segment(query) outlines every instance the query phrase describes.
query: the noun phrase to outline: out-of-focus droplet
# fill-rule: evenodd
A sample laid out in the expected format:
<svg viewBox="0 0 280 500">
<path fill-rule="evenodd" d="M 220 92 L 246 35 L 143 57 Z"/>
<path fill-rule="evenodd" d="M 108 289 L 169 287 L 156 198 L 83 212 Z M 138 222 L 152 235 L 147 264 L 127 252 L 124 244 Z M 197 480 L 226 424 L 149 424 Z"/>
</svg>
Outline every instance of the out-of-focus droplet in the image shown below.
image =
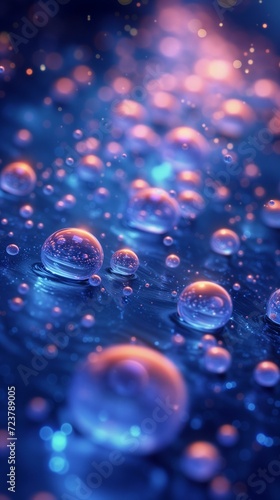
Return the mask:
<svg viewBox="0 0 280 500">
<path fill-rule="evenodd" d="M 264 206 L 262 212 L 262 218 L 264 222 L 268 227 L 275 228 L 280 228 L 280 200 L 271 200 L 266 204 Z"/>
<path fill-rule="evenodd" d="M 147 188 L 139 191 L 130 198 L 127 213 L 127 222 L 132 227 L 140 230 L 158 234 L 162 234 L 172 229 L 177 224 L 179 217 L 179 206 L 175 199 L 170 196 L 167 192 L 162 189 L 156 188 Z"/>
<path fill-rule="evenodd" d="M 262 386 L 267 387 L 272 387 L 276 385 L 279 381 L 280 379 L 280 372 L 279 368 L 274 362 L 270 361 L 261 361 L 255 368 L 254 373 L 254 377 L 257 383 Z"/>
<path fill-rule="evenodd" d="M 171 254 L 167 256 L 165 262 L 166 266 L 170 268 L 177 268 L 180 264 L 180 259 L 177 255 L 173 254 Z"/>
<path fill-rule="evenodd" d="M 207 371 L 220 374 L 226 372 L 230 366 L 232 361 L 230 352 L 224 348 L 218 346 L 215 346 L 208 348 L 204 356 L 204 365 Z"/>
<path fill-rule="evenodd" d="M 186 476 L 195 481 L 202 482 L 208 481 L 214 477 L 220 469 L 222 460 L 218 449 L 210 443 L 203 441 L 198 441 L 186 447 L 181 463 L 182 469 Z"/>
<path fill-rule="evenodd" d="M 226 228 L 222 228 L 214 232 L 211 238 L 210 243 L 212 250 L 217 253 L 223 255 L 231 255 L 235 253 L 239 250 L 240 244 L 240 240 L 238 236 L 235 232 L 231 230 Z"/>
<path fill-rule="evenodd" d="M 36 175 L 34 171 L 30 165 L 26 163 L 22 162 L 16 162 L 8 164 L 2 171 L 0 179 L 0 183 L 2 190 L 14 195 L 19 196 L 24 196 L 31 193 L 35 187 L 36 181 Z"/>
<path fill-rule="evenodd" d="M 174 440 L 187 418 L 188 395 L 185 383 L 175 365 L 164 356 L 149 348 L 136 345 L 121 345 L 108 348 L 100 353 L 91 353 L 84 364 L 74 376 L 70 394 L 70 404 L 72 417 L 78 428 L 95 442 L 114 449 L 122 450 L 128 453 L 149 454 L 164 447 Z"/>
</svg>

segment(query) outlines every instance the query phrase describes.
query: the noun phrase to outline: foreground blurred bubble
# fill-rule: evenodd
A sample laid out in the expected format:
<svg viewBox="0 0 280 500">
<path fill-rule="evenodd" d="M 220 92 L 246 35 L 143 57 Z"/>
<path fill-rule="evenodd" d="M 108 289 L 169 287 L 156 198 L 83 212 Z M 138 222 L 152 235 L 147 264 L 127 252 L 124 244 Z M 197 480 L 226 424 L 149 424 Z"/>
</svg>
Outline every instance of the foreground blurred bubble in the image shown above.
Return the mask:
<svg viewBox="0 0 280 500">
<path fill-rule="evenodd" d="M 46 269 L 52 273 L 59 276 L 76 280 L 83 280 L 90 277 L 102 267 L 104 255 L 102 247 L 98 240 L 91 234 L 85 230 L 74 228 L 68 228 L 57 231 L 48 237 L 44 243 L 41 250 L 41 260 Z"/>
<path fill-rule="evenodd" d="M 129 453 L 144 454 L 151 453 L 169 444 L 179 432 L 187 418 L 188 395 L 186 386 L 183 379 L 174 364 L 165 357 L 150 348 L 134 345 L 121 345 L 108 348 L 99 354 L 91 353 L 85 362 L 74 375 L 69 397 L 72 417 L 78 428 L 97 443 Z"/>
<path fill-rule="evenodd" d="M 279 368 L 274 362 L 270 361 L 263 361 L 259 363 L 258 364 L 254 371 L 254 377 L 257 383 L 262 386 L 267 387 L 272 387 L 276 385 L 279 381 L 280 377 L 280 372 Z"/>
<path fill-rule="evenodd" d="M 230 318 L 232 313 L 232 304 L 231 297 L 224 288 L 217 284 L 205 281 L 193 283 L 187 286 L 180 295 L 177 306 L 178 313 L 181 320 L 191 327 L 203 331 L 212 331 L 220 328 L 224 326 Z"/>
<path fill-rule="evenodd" d="M 16 162 L 8 164 L 2 171 L 0 179 L 0 183 L 2 190 L 14 195 L 19 196 L 24 196 L 30 193 L 34 189 L 36 182 L 36 175 L 34 171 L 30 165 L 26 163 L 22 162 Z"/>
</svg>

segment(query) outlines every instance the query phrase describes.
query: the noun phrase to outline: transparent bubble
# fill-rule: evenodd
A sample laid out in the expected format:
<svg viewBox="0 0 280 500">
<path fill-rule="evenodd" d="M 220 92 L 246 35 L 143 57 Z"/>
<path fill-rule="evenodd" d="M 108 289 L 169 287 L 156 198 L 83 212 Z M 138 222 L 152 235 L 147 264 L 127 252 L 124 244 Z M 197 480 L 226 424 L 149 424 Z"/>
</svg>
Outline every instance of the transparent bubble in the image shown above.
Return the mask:
<svg viewBox="0 0 280 500">
<path fill-rule="evenodd" d="M 30 165 L 26 163 L 22 162 L 15 162 L 9 164 L 2 170 L 0 180 L 1 189 L 13 195 L 22 196 L 26 195 L 32 192 L 35 186 L 36 182 L 36 175 L 34 171 Z"/>
<path fill-rule="evenodd" d="M 18 286 L 18 291 L 19 293 L 24 295 L 29 292 L 30 287 L 29 286 L 27 283 L 20 283 Z"/>
<path fill-rule="evenodd" d="M 233 284 L 233 288 L 235 291 L 239 291 L 241 287 L 239 283 L 235 283 Z"/>
<path fill-rule="evenodd" d="M 208 481 L 216 475 L 222 464 L 221 456 L 217 448 L 213 445 L 207 442 L 201 441 L 197 441 L 190 445 L 185 449 L 181 464 L 182 469 L 186 476 L 195 481 L 202 482 Z"/>
<path fill-rule="evenodd" d="M 76 129 L 73 133 L 73 138 L 77 140 L 79 140 L 83 137 L 83 133 L 82 130 L 78 129 Z"/>
<path fill-rule="evenodd" d="M 224 162 L 229 165 L 232 164 L 233 160 L 232 156 L 227 154 L 228 155 L 225 155 L 223 159 L 224 159 Z"/>
<path fill-rule="evenodd" d="M 141 190 L 132 196 L 130 199 L 127 211 L 127 221 L 130 226 L 144 231 L 158 234 L 162 234 L 172 229 L 177 224 L 179 217 L 179 206 L 175 199 L 170 196 L 165 190 L 157 188 L 147 188 Z"/>
<path fill-rule="evenodd" d="M 165 236 L 167 237 L 164 237 L 163 242 L 165 246 L 171 246 L 173 243 L 173 238 L 169 236 Z"/>
<path fill-rule="evenodd" d="M 269 227 L 276 228 L 280 228 L 280 200 L 271 200 L 265 205 L 264 206 L 262 212 L 262 218 L 265 224 Z"/>
<path fill-rule="evenodd" d="M 23 205 L 20 209 L 20 215 L 24 218 L 28 218 L 33 215 L 33 213 L 34 211 L 32 206 L 27 204 L 25 205 Z"/>
<path fill-rule="evenodd" d="M 99 286 L 101 283 L 101 277 L 99 275 L 95 274 L 93 274 L 89 279 L 89 284 L 92 286 Z"/>
<path fill-rule="evenodd" d="M 122 450 L 128 453 L 146 454 L 154 452 L 172 442 L 184 424 L 187 417 L 186 413 L 188 400 L 188 394 L 184 381 L 175 365 L 164 356 L 149 348 L 135 345 L 122 345 L 108 348 L 99 353 L 91 353 L 84 364 L 74 376 L 70 394 L 70 405 L 73 419 L 80 430 L 96 442 L 110 448 Z"/>
<path fill-rule="evenodd" d="M 77 200 L 76 199 L 74 195 L 70 194 L 65 194 L 67 195 L 64 195 L 61 201 L 63 202 L 65 208 L 73 208 L 71 207 L 75 206 Z"/>
<path fill-rule="evenodd" d="M 8 301 L 10 309 L 14 311 L 19 311 L 23 308 L 24 304 L 24 302 L 22 298 L 20 297 L 14 297 Z"/>
<path fill-rule="evenodd" d="M 279 368 L 274 362 L 268 361 L 261 361 L 256 367 L 254 371 L 254 377 L 257 383 L 262 386 L 267 387 L 272 387 L 276 385 L 279 381 L 280 379 L 280 372 Z"/>
<path fill-rule="evenodd" d="M 11 244 L 6 247 L 6 252 L 10 255 L 14 256 L 18 254 L 19 252 L 19 248 L 18 246 L 14 244 Z"/>
<path fill-rule="evenodd" d="M 180 264 L 180 259 L 177 255 L 173 254 L 171 254 L 167 256 L 165 262 L 166 266 L 170 268 L 177 268 Z"/>
<path fill-rule="evenodd" d="M 213 335 L 209 334 L 204 334 L 201 340 L 202 347 L 207 350 L 208 348 L 216 345 L 217 344 L 217 340 L 216 339 Z"/>
<path fill-rule="evenodd" d="M 111 269 L 114 273 L 122 275 L 130 275 L 134 274 L 137 270 L 139 266 L 139 261 L 138 257 L 132 250 L 128 249 L 122 249 L 115 252 L 112 256 L 110 262 Z"/>
<path fill-rule="evenodd" d="M 101 204 L 105 203 L 110 197 L 110 193 L 106 188 L 102 187 L 101 187 L 97 189 L 96 190 L 94 193 L 94 200 L 97 202 L 95 203 Z"/>
<path fill-rule="evenodd" d="M 232 302 L 230 296 L 224 288 L 217 284 L 205 281 L 199 281 L 189 285 L 184 289 L 179 298 L 177 306 L 178 313 L 181 319 L 191 327 L 203 331 L 213 331 L 222 327 L 225 325 L 231 316 L 232 312 Z"/>
<path fill-rule="evenodd" d="M 1 65 L 0 68 L 0 73 L 4 73 L 5 69 L 4 66 Z"/>
<path fill-rule="evenodd" d="M 42 262 L 46 269 L 55 274 L 64 277 L 76 280 L 88 279 L 91 275 L 100 269 L 103 263 L 103 250 L 98 240 L 91 234 L 84 230 L 75 228 L 65 228 L 57 231 L 48 237 L 42 247 L 41 254 Z"/>
<path fill-rule="evenodd" d="M 127 286 L 123 288 L 123 295 L 125 296 L 129 296 L 133 294 L 133 289 L 131 287 Z"/>
<path fill-rule="evenodd" d="M 74 164 L 74 159 L 71 157 L 67 157 L 65 161 L 66 165 L 71 166 Z"/>
<path fill-rule="evenodd" d="M 224 446 L 229 447 L 233 446 L 237 443 L 239 436 L 238 430 L 234 426 L 229 424 L 225 424 L 225 425 L 220 426 L 217 432 L 217 439 L 220 444 Z"/>
<path fill-rule="evenodd" d="M 149 187 L 149 183 L 148 182 L 144 180 L 139 178 L 132 181 L 129 187 L 129 191 L 131 196 L 138 192 L 138 191 Z"/>
<path fill-rule="evenodd" d="M 94 316 L 90 314 L 87 314 L 83 316 L 81 320 L 81 325 L 86 328 L 89 328 L 93 326 L 95 322 L 95 320 Z"/>
<path fill-rule="evenodd" d="M 96 183 L 100 178 L 103 171 L 104 165 L 101 159 L 94 155 L 86 155 L 78 161 L 77 168 L 77 172 L 79 177 L 84 181 L 92 183 Z"/>
<path fill-rule="evenodd" d="M 227 371 L 231 364 L 231 354 L 225 349 L 221 347 L 217 346 L 212 347 L 208 348 L 204 356 L 204 365 L 207 371 L 214 373 L 223 373 Z"/>
<path fill-rule="evenodd" d="M 280 288 L 273 293 L 272 294 L 269 299 L 267 305 L 266 314 L 270 320 L 274 322 L 275 324 L 280 325 Z"/>
<path fill-rule="evenodd" d="M 189 190 L 184 190 L 179 194 L 178 199 L 179 206 L 180 208 L 181 216 L 188 219 L 194 219 L 203 211 L 205 207 L 205 203 L 203 199 L 200 194 L 195 191 Z"/>
<path fill-rule="evenodd" d="M 238 236 L 235 232 L 231 230 L 226 228 L 222 228 L 214 232 L 211 238 L 210 243 L 212 250 L 217 253 L 223 255 L 231 255 L 235 253 L 239 250 L 240 244 L 240 240 Z"/>
<path fill-rule="evenodd" d="M 48 196 L 52 194 L 53 194 L 54 190 L 54 187 L 51 185 L 46 185 L 45 187 L 44 185 L 43 192 L 44 194 Z"/>
<path fill-rule="evenodd" d="M 179 191 L 190 190 L 195 190 L 199 188 L 201 184 L 201 175 L 199 171 L 192 171 L 185 170 L 178 172 L 178 173 L 176 177 L 177 187 Z"/>
</svg>

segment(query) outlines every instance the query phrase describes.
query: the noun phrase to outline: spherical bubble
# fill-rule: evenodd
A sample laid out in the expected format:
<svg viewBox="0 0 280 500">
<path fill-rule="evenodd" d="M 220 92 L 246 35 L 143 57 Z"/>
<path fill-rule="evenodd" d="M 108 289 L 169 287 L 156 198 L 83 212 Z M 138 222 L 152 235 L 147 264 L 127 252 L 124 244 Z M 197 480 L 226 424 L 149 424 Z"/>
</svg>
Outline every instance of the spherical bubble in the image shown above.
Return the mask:
<svg viewBox="0 0 280 500">
<path fill-rule="evenodd" d="M 104 187 L 100 187 L 94 191 L 94 199 L 96 203 L 101 204 L 105 203 L 110 197 L 110 193 L 109 190 Z"/>
<path fill-rule="evenodd" d="M 65 208 L 72 208 L 76 203 L 76 199 L 74 195 L 70 194 L 65 194 L 67 195 L 64 195 L 61 201 L 63 202 Z"/>
<path fill-rule="evenodd" d="M 108 348 L 99 353 L 91 353 L 84 364 L 75 375 L 73 381 L 69 397 L 72 416 L 78 428 L 96 442 L 110 448 L 122 450 L 128 453 L 148 454 L 153 452 L 172 442 L 186 420 L 186 414 L 188 399 L 188 394 L 184 381 L 175 365 L 164 356 L 149 348 L 136 345 L 122 345 Z"/>
<path fill-rule="evenodd" d="M 66 165 L 71 166 L 74 164 L 74 159 L 71 157 L 67 157 L 65 161 Z"/>
<path fill-rule="evenodd" d="M 30 193 L 34 189 L 36 182 L 36 175 L 34 171 L 30 165 L 26 163 L 22 162 L 15 162 L 9 164 L 2 170 L 0 179 L 0 183 L 2 190 L 14 195 L 20 196 L 24 196 Z"/>
<path fill-rule="evenodd" d="M 235 291 L 239 291 L 241 287 L 239 283 L 235 283 L 233 284 L 233 288 Z"/>
<path fill-rule="evenodd" d="M 231 354 L 225 349 L 221 347 L 216 346 L 208 348 L 204 356 L 204 365 L 207 371 L 214 373 L 223 373 L 227 371 L 231 364 Z"/>
<path fill-rule="evenodd" d="M 223 159 L 224 159 L 224 162 L 228 165 L 232 164 L 233 160 L 232 156 L 227 154 L 228 155 L 225 155 Z"/>
<path fill-rule="evenodd" d="M 200 194 L 195 191 L 189 190 L 184 190 L 179 194 L 178 199 L 179 206 L 180 208 L 181 216 L 188 219 L 194 219 L 205 209 L 205 204 L 204 200 Z"/>
<path fill-rule="evenodd" d="M 235 99 L 227 99 L 229 100 L 224 100 L 221 109 L 216 110 L 213 116 L 213 122 L 218 132 L 222 134 L 227 137 L 234 138 L 239 138 L 243 134 L 247 132 L 254 123 L 256 117 L 254 112 L 252 108 L 248 104 L 241 100 Z"/>
<path fill-rule="evenodd" d="M 178 173 L 176 177 L 176 182 L 177 188 L 179 191 L 190 190 L 195 190 L 199 188 L 201 184 L 201 175 L 199 171 L 194 171 L 185 170 L 178 172 Z"/>
<path fill-rule="evenodd" d="M 131 287 L 127 286 L 123 288 L 123 295 L 126 296 L 124 297 L 129 296 L 133 294 L 133 289 Z"/>
<path fill-rule="evenodd" d="M 136 180 L 132 181 L 129 187 L 130 196 L 131 195 L 133 195 L 139 191 L 139 190 L 144 189 L 149 187 L 149 183 L 143 179 L 139 179 L 141 178 L 137 179 L 134 179 Z"/>
<path fill-rule="evenodd" d="M 275 323 L 275 324 L 280 325 L 280 288 L 273 293 L 272 294 L 269 299 L 267 305 L 266 314 L 269 319 Z"/>
<path fill-rule="evenodd" d="M 87 314 L 83 316 L 81 320 L 81 325 L 86 328 L 89 328 L 93 326 L 95 322 L 95 320 L 94 316 L 90 314 Z"/>
<path fill-rule="evenodd" d="M 122 275 L 130 275 L 134 274 L 137 270 L 139 266 L 139 261 L 138 257 L 132 250 L 128 249 L 122 249 L 115 252 L 112 256 L 110 262 L 111 269 L 114 273 Z"/>
<path fill-rule="evenodd" d="M 210 243 L 212 250 L 217 253 L 223 255 L 231 255 L 235 253 L 239 250 L 240 244 L 240 240 L 238 236 L 235 232 L 231 230 L 226 228 L 222 228 L 214 232 L 211 238 Z"/>
<path fill-rule="evenodd" d="M 269 202 L 264 205 L 262 212 L 262 219 L 267 226 L 273 228 L 280 228 L 280 200 L 270 200 Z"/>
<path fill-rule="evenodd" d="M 228 447 L 233 446 L 235 445 L 238 440 L 239 436 L 238 430 L 234 426 L 229 424 L 225 424 L 225 425 L 220 426 L 217 432 L 217 439 L 221 445 Z"/>
<path fill-rule="evenodd" d="M 28 293 L 30 288 L 28 284 L 26 283 L 20 283 L 18 286 L 18 291 L 19 293 L 24 295 Z"/>
<path fill-rule="evenodd" d="M 165 143 L 167 148 L 166 153 L 166 158 L 171 161 L 176 170 L 180 170 L 193 169 L 201 166 L 201 161 L 205 158 L 209 151 L 209 147 L 206 139 L 195 129 L 188 127 L 178 127 L 167 133 L 165 139 Z"/>
<path fill-rule="evenodd" d="M 48 196 L 52 194 L 53 194 L 54 190 L 54 187 L 51 185 L 46 185 L 45 187 L 44 185 L 43 192 L 44 194 Z"/>
<path fill-rule="evenodd" d="M 231 297 L 224 288 L 217 284 L 205 281 L 201 281 L 190 284 L 186 287 L 181 294 L 178 301 L 177 308 L 180 318 L 192 328 L 204 331 L 212 331 L 223 327 L 227 322 L 231 316 L 232 312 L 232 304 Z"/>
<path fill-rule="evenodd" d="M 95 274 L 93 274 L 89 279 L 89 284 L 92 286 L 99 286 L 101 283 L 101 277 L 99 275 Z"/>
<path fill-rule="evenodd" d="M 170 196 L 165 190 L 157 188 L 147 188 L 139 191 L 130 198 L 127 213 L 127 221 L 130 226 L 144 231 L 158 234 L 162 234 L 172 229 L 177 224 L 179 217 L 179 206 L 175 199 Z"/>
<path fill-rule="evenodd" d="M 21 297 L 15 297 L 13 298 L 8 301 L 10 309 L 14 311 L 18 311 L 22 309 L 24 305 L 24 302 Z"/>
<path fill-rule="evenodd" d="M 176 268 L 178 267 L 180 263 L 180 259 L 177 255 L 173 254 L 171 254 L 167 256 L 165 262 L 166 266 L 170 268 Z"/>
<path fill-rule="evenodd" d="M 164 245 L 167 246 L 171 246 L 173 243 L 173 238 L 169 236 L 165 236 L 163 240 Z"/>
<path fill-rule="evenodd" d="M 57 231 L 47 238 L 42 247 L 41 254 L 41 260 L 46 269 L 54 274 L 64 277 L 76 280 L 88 279 L 91 275 L 100 269 L 103 263 L 103 250 L 98 240 L 91 234 L 85 230 L 74 228 L 65 228 Z"/>
<path fill-rule="evenodd" d="M 103 171 L 104 165 L 101 159 L 94 155 L 87 155 L 78 160 L 77 166 L 77 172 L 79 177 L 84 181 L 92 183 L 96 183 L 99 179 Z"/>
<path fill-rule="evenodd" d="M 254 377 L 257 383 L 262 386 L 267 387 L 272 387 L 276 385 L 279 381 L 280 377 L 280 372 L 279 368 L 274 362 L 268 361 L 261 361 L 256 367 L 254 371 Z"/>
<path fill-rule="evenodd" d="M 221 457 L 219 452 L 217 448 L 213 445 L 207 442 L 201 441 L 197 441 L 187 447 L 184 452 L 184 455 L 181 462 L 182 469 L 186 476 L 195 481 L 201 482 L 205 482 L 210 480 L 216 475 L 219 470 L 221 466 Z"/>
<path fill-rule="evenodd" d="M 18 246 L 14 244 L 11 244 L 6 247 L 6 252 L 10 255 L 14 256 L 18 254 L 19 252 L 19 248 Z"/>
<path fill-rule="evenodd" d="M 203 349 L 207 350 L 208 348 L 216 345 L 217 344 L 217 340 L 216 339 L 213 335 L 209 334 L 206 334 L 202 336 L 201 342 Z"/>
<path fill-rule="evenodd" d="M 20 214 L 23 218 L 27 218 L 27 219 L 31 216 L 32 216 L 34 211 L 32 206 L 27 204 L 26 204 L 21 207 L 20 208 Z"/>
</svg>

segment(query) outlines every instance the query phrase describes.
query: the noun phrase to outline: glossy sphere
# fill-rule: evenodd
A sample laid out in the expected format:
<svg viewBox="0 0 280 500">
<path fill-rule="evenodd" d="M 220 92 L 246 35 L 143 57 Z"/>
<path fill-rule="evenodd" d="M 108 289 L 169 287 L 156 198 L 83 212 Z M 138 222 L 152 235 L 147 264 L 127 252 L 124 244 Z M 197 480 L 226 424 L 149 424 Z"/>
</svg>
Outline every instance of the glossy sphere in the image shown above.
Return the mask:
<svg viewBox="0 0 280 500">
<path fill-rule="evenodd" d="M 91 353 L 84 364 L 74 376 L 70 394 L 70 404 L 73 418 L 78 428 L 97 443 L 101 444 L 110 448 L 122 450 L 129 453 L 145 454 L 153 452 L 172 442 L 186 420 L 186 408 L 188 400 L 187 391 L 183 380 L 175 365 L 165 357 L 150 348 L 134 345 L 122 345 L 108 348 L 99 353 Z"/>
<path fill-rule="evenodd" d="M 177 127 L 168 132 L 165 137 L 166 153 L 166 158 L 171 161 L 175 169 L 180 170 L 192 169 L 201 167 L 201 162 L 208 153 L 209 149 L 207 141 L 197 130 L 189 127 Z"/>
<path fill-rule="evenodd" d="M 138 257 L 132 250 L 128 249 L 122 249 L 115 252 L 112 256 L 110 262 L 111 269 L 114 273 L 122 275 L 130 275 L 134 274 L 137 270 L 139 266 L 139 261 Z"/>
<path fill-rule="evenodd" d="M 134 194 L 130 199 L 127 211 L 127 221 L 130 226 L 147 232 L 162 234 L 170 230 L 177 224 L 179 217 L 179 207 L 175 199 L 170 196 L 165 190 L 156 188 L 145 188 Z"/>
<path fill-rule="evenodd" d="M 68 228 L 59 230 L 48 237 L 42 247 L 41 254 L 41 259 L 43 264 L 48 271 L 60 276 L 76 280 L 81 280 L 89 278 L 92 274 L 96 272 L 101 268 L 103 261 L 103 250 L 98 240 L 91 234 L 83 230 L 75 228 Z"/>
<path fill-rule="evenodd" d="M 225 349 L 217 346 L 213 346 L 208 349 L 207 350 L 204 357 L 204 364 L 207 371 L 220 374 L 226 372 L 231 364 L 231 356 L 229 352 Z"/>
<path fill-rule="evenodd" d="M 180 264 L 180 259 L 177 255 L 173 254 L 171 254 L 167 256 L 165 262 L 166 266 L 170 268 L 175 268 L 179 266 Z"/>
<path fill-rule="evenodd" d="M 177 306 L 178 313 L 181 319 L 191 327 L 203 331 L 213 331 L 222 327 L 225 325 L 231 316 L 232 312 L 232 302 L 230 296 L 224 288 L 214 283 L 205 281 L 191 283 L 184 289 L 179 298 Z"/>
<path fill-rule="evenodd" d="M 15 162 L 9 164 L 2 170 L 1 174 L 0 183 L 2 190 L 14 195 L 23 196 L 29 194 L 34 189 L 36 182 L 36 175 L 34 171 L 31 166 L 26 163 L 22 162 Z"/>
<path fill-rule="evenodd" d="M 94 183 L 98 181 L 103 170 L 103 164 L 102 160 L 98 157 L 94 155 L 87 155 L 79 160 L 77 167 L 77 171 L 78 175 L 82 180 L 87 182 Z"/>
<path fill-rule="evenodd" d="M 235 426 L 228 424 L 226 424 L 219 427 L 217 434 L 217 439 L 221 445 L 228 447 L 234 446 L 238 440 L 239 436 L 238 431 Z"/>
<path fill-rule="evenodd" d="M 219 452 L 217 448 L 213 445 L 207 442 L 201 441 L 197 441 L 186 448 L 183 458 L 181 463 L 183 472 L 191 479 L 195 481 L 202 482 L 208 481 L 214 477 L 220 468 L 221 464 L 221 457 Z"/>
<path fill-rule="evenodd" d="M 275 323 L 275 324 L 280 325 L 280 289 L 278 289 L 271 295 L 268 301 L 267 306 L 266 313 L 269 319 Z"/>
<path fill-rule="evenodd" d="M 188 219 L 194 219 L 203 211 L 205 207 L 205 203 L 203 198 L 196 191 L 188 190 L 184 190 L 179 194 L 178 199 L 179 206 L 180 208 L 181 216 Z"/>
<path fill-rule="evenodd" d="M 19 248 L 18 246 L 14 244 L 11 244 L 6 247 L 6 251 L 8 254 L 13 256 L 18 254 L 19 252 Z"/>
<path fill-rule="evenodd" d="M 261 361 L 256 367 L 254 371 L 254 377 L 257 383 L 262 386 L 267 387 L 272 387 L 276 385 L 279 381 L 280 377 L 280 372 L 279 368 L 274 362 L 268 361 Z"/>
<path fill-rule="evenodd" d="M 262 218 L 265 223 L 268 227 L 276 228 L 280 228 L 280 200 L 271 200 L 263 207 L 262 214 Z"/>
<path fill-rule="evenodd" d="M 224 228 L 218 230 L 214 232 L 211 238 L 210 244 L 213 251 L 219 254 L 224 255 L 231 255 L 235 253 L 239 250 L 240 244 L 240 240 L 237 234 L 233 231 L 229 229 Z"/>
</svg>

